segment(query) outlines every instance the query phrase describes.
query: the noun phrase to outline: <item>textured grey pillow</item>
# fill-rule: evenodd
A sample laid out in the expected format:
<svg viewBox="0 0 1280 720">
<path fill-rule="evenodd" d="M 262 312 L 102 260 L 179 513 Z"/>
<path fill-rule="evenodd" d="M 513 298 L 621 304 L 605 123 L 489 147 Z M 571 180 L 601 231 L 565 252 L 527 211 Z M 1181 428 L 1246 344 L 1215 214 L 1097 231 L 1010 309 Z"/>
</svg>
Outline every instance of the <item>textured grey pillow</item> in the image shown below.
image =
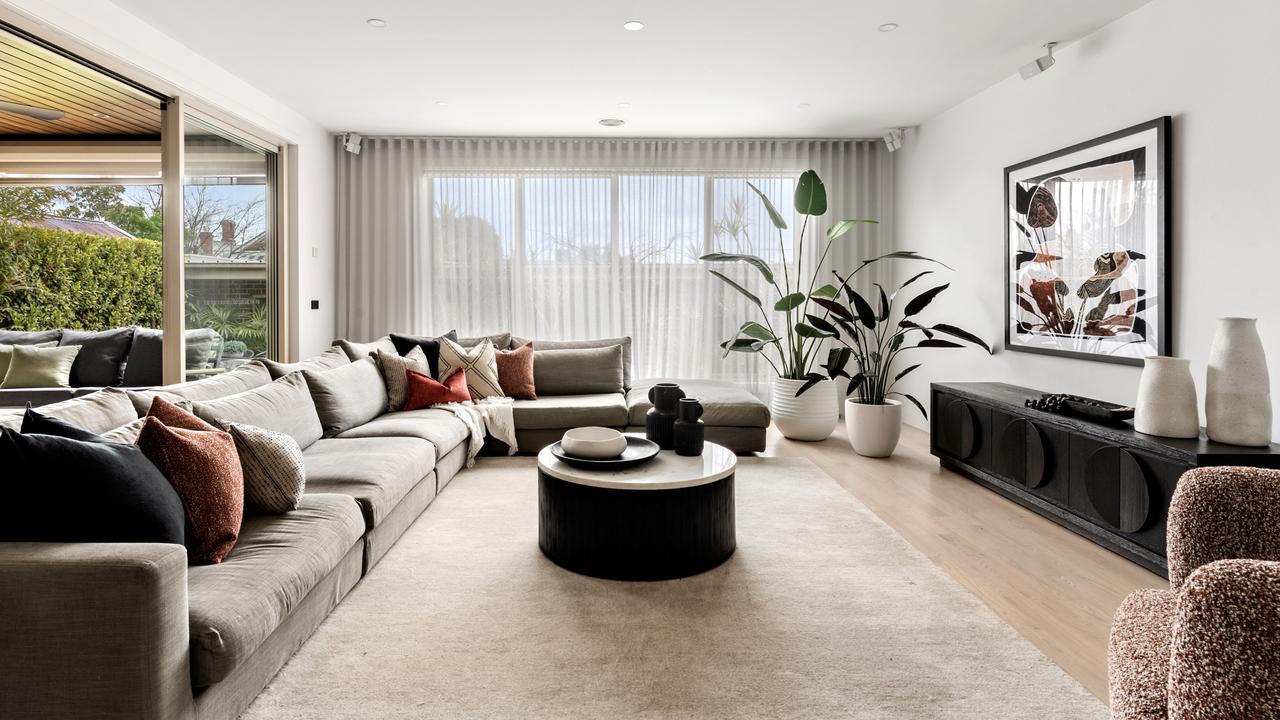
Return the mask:
<svg viewBox="0 0 1280 720">
<path fill-rule="evenodd" d="M 429 375 L 430 369 L 426 355 L 421 346 L 414 346 L 407 355 L 401 356 L 393 351 L 378 350 L 374 357 L 381 370 L 387 394 L 387 410 L 393 412 L 402 410 L 406 400 L 408 382 L 406 372 L 411 369 Z"/>
<path fill-rule="evenodd" d="M 320 354 L 311 358 L 294 363 L 283 363 L 268 359 L 263 360 L 273 379 L 278 379 L 296 371 L 303 370 L 323 371 L 340 367 L 349 364 L 352 360 L 343 349 L 336 347 L 330 347 Z"/>
<path fill-rule="evenodd" d="M 293 373 L 264 386 L 218 399 L 194 402 L 194 414 L 216 426 L 229 422 L 253 425 L 289 435 L 304 449 L 323 437 L 323 430 L 305 378 L 302 373 Z"/>
<path fill-rule="evenodd" d="M 625 388 L 631 388 L 632 372 L 632 337 L 624 337 L 588 340 L 555 341 L 551 340 L 534 340 L 518 337 L 513 337 L 511 347 L 518 348 L 529 342 L 534 342 L 535 350 L 554 350 L 599 348 L 617 345 L 622 346 L 623 384 Z"/>
<path fill-rule="evenodd" d="M 391 341 L 390 336 L 387 335 L 367 343 L 358 343 L 343 339 L 338 339 L 333 342 L 333 346 L 340 348 L 352 362 L 382 351 L 393 353 L 397 352 L 395 344 Z"/>
<path fill-rule="evenodd" d="M 265 386 L 272 382 L 272 378 L 266 367 L 259 361 L 252 361 L 239 366 L 228 372 L 197 380 L 166 386 L 159 389 L 171 394 L 193 401 L 212 400 L 240 393 L 252 389 Z"/>
<path fill-rule="evenodd" d="M 366 423 L 386 411 L 388 404 L 388 394 L 381 374 L 373 358 L 367 357 L 342 367 L 322 372 L 303 370 L 325 437 L 333 437 L 349 429 Z"/>
<path fill-rule="evenodd" d="M 623 371 L 623 346 L 617 345 L 595 348 L 538 350 L 535 342 L 533 370 L 536 395 L 540 397 L 544 395 L 571 395 L 618 392 L 624 392 Z"/>
<path fill-rule="evenodd" d="M 128 444 L 135 444 L 141 432 L 142 427 L 145 423 L 146 417 L 140 417 L 126 424 L 99 435 L 104 441 Z"/>
<path fill-rule="evenodd" d="M 246 424 L 227 422 L 222 426 L 234 439 L 241 465 L 244 482 L 244 501 L 246 509 L 269 513 L 285 513 L 297 508 L 305 489 L 305 465 L 301 448 L 293 438 L 285 434 Z"/>
<path fill-rule="evenodd" d="M 139 416 L 128 396 L 125 392 L 116 388 L 105 388 L 82 396 L 43 406 L 37 410 L 41 414 L 61 420 L 95 434 L 102 434 L 136 420 Z"/>
</svg>

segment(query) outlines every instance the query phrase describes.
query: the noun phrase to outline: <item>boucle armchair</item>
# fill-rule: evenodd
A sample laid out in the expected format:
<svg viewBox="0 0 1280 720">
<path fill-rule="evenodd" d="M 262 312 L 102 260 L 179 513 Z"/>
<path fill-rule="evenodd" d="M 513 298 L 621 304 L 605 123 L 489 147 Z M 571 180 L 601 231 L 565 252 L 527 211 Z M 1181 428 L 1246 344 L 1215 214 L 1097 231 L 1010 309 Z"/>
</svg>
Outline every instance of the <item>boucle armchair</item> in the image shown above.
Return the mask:
<svg viewBox="0 0 1280 720">
<path fill-rule="evenodd" d="M 1280 471 L 1238 467 L 1213 467 L 1191 470 L 1182 477 L 1172 500 L 1168 521 L 1169 590 L 1145 589 L 1132 593 L 1118 609 L 1112 627 L 1108 657 L 1112 718 L 1119 720 L 1258 720 L 1280 718 Z"/>
</svg>

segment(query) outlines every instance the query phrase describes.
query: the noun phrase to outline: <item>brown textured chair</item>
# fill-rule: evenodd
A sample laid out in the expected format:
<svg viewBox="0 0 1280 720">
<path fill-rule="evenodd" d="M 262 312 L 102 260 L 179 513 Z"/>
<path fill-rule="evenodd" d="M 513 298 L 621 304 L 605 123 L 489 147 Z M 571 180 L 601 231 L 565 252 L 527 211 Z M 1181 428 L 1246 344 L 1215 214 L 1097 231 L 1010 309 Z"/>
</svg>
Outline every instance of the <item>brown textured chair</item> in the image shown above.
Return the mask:
<svg viewBox="0 0 1280 720">
<path fill-rule="evenodd" d="M 1216 467 L 1191 470 L 1181 478 L 1171 504 L 1168 523 L 1169 590 L 1145 589 L 1132 593 L 1117 610 L 1112 626 L 1108 656 L 1112 719 L 1126 720 L 1266 720 L 1280 717 L 1280 471 L 1238 467 Z"/>
</svg>

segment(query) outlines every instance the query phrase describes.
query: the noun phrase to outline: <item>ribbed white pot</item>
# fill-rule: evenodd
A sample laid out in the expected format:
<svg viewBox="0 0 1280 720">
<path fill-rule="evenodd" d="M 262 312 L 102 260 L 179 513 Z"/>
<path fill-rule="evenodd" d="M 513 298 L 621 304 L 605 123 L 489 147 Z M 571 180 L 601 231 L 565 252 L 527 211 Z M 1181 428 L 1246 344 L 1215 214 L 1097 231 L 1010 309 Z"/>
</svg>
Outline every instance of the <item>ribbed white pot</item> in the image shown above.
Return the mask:
<svg viewBox="0 0 1280 720">
<path fill-rule="evenodd" d="M 1206 430 L 1210 439 L 1218 442 L 1246 446 L 1264 446 L 1270 443 L 1272 431 L 1272 413 L 1269 377 L 1264 349 L 1256 329 L 1256 318 L 1221 318 L 1210 352 L 1206 389 Z"/>
<path fill-rule="evenodd" d="M 833 431 L 838 421 L 838 409 L 835 396 L 835 384 L 829 380 L 820 381 L 798 398 L 794 395 L 806 381 L 778 378 L 774 382 L 771 404 L 772 419 L 784 437 L 794 440 L 817 441 L 826 439 Z"/>
<path fill-rule="evenodd" d="M 851 397 L 845 401 L 845 424 L 851 446 L 858 454 L 869 457 L 887 457 L 892 455 L 900 439 L 902 416 L 902 405 L 900 401 L 886 399 L 884 404 L 869 404 L 857 402 Z"/>
<path fill-rule="evenodd" d="M 1141 376 L 1135 405 L 1134 428 L 1141 433 L 1158 436 L 1178 438 L 1197 438 L 1200 432 L 1197 393 L 1188 358 L 1162 357 L 1146 357 Z"/>
</svg>

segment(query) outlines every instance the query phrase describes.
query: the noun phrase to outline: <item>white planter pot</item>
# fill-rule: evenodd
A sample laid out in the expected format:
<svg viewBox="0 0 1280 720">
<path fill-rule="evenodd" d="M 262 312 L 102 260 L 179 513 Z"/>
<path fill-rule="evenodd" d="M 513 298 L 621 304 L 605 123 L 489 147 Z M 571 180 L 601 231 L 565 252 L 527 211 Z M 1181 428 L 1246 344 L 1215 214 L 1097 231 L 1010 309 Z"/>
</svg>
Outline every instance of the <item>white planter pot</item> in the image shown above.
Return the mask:
<svg viewBox="0 0 1280 720">
<path fill-rule="evenodd" d="M 1269 377 L 1264 350 L 1256 329 L 1256 318 L 1221 318 L 1211 349 L 1207 377 L 1206 397 L 1207 435 L 1214 441 L 1245 446 L 1267 446 L 1272 434 L 1272 413 Z"/>
<path fill-rule="evenodd" d="M 794 394 L 806 381 L 777 378 L 774 382 L 771 405 L 772 420 L 785 437 L 792 440 L 817 441 L 826 439 L 834 429 L 838 421 L 838 410 L 835 398 L 835 384 L 829 380 L 819 382 L 797 398 Z"/>
<path fill-rule="evenodd" d="M 1190 361 L 1182 358 L 1164 357 L 1147 357 L 1145 361 L 1135 405 L 1134 428 L 1139 432 L 1151 435 L 1176 438 L 1197 438 L 1200 431 L 1196 387 L 1190 371 Z"/>
<path fill-rule="evenodd" d="M 902 405 L 900 401 L 887 399 L 883 405 L 866 404 L 857 402 L 852 398 L 845 401 L 845 424 L 851 446 L 858 454 L 869 457 L 889 457 L 894 451 L 899 441 L 902 421 Z"/>
</svg>

